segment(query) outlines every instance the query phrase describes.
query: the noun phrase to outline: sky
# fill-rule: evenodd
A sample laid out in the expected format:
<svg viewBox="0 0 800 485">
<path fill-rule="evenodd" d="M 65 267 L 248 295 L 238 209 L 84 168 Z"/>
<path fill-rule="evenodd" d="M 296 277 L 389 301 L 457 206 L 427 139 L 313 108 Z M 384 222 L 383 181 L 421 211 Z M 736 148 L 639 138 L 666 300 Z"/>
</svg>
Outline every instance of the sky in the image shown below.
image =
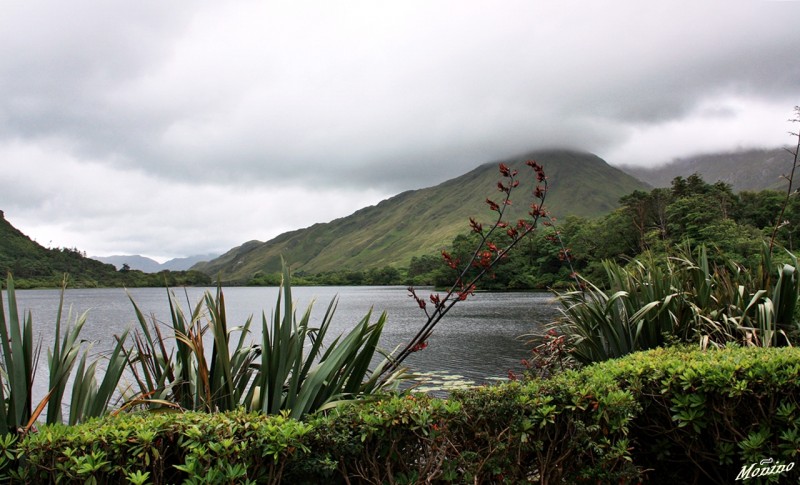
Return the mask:
<svg viewBox="0 0 800 485">
<path fill-rule="evenodd" d="M 635 0 L 416 1 L 229 1 L 7 0 L 0 3 L 0 209 L 13 225 L 44 246 L 76 248 L 91 255 L 140 254 L 159 259 L 223 252 L 252 239 L 265 241 L 287 231 L 338 218 L 406 190 L 432 186 L 491 161 L 541 148 L 569 148 L 593 152 L 613 165 L 656 165 L 693 154 L 790 145 L 793 109 L 800 103 L 800 1 L 722 0 L 647 2 Z"/>
</svg>

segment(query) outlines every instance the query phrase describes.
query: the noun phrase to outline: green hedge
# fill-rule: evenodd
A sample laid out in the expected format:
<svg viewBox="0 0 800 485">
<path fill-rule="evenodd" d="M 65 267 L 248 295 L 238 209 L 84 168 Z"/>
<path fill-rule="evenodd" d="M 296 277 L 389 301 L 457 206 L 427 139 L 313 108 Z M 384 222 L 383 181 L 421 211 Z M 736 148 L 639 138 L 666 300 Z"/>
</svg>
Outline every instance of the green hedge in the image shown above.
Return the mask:
<svg viewBox="0 0 800 485">
<path fill-rule="evenodd" d="M 243 413 L 123 414 L 96 419 L 79 426 L 46 426 L 17 443 L 10 437 L 0 442 L 0 468 L 15 481 L 74 483 L 414 483 L 427 480 L 434 483 L 650 483 L 734 483 L 748 467 L 750 476 L 760 474 L 761 460 L 771 459 L 772 475 L 749 479 L 746 483 L 797 481 L 796 470 L 785 471 L 800 450 L 800 350 L 734 348 L 702 352 L 679 347 L 642 352 L 543 380 L 501 385 L 453 393 L 447 401 L 420 395 L 402 395 L 347 406 L 300 422 L 283 417 Z"/>
<path fill-rule="evenodd" d="M 643 410 L 634 420 L 631 436 L 636 445 L 634 456 L 636 464 L 642 468 L 655 470 L 651 475 L 657 483 L 734 483 L 744 467 L 771 459 L 773 466 L 800 462 L 800 348 L 758 348 L 750 347 L 704 352 L 675 348 L 659 349 L 600 364 L 589 369 L 585 374 L 607 373 L 622 386 L 637 394 Z M 797 483 L 798 476 L 796 472 L 770 476 L 775 483 L 787 483 L 790 477 Z"/>
</svg>

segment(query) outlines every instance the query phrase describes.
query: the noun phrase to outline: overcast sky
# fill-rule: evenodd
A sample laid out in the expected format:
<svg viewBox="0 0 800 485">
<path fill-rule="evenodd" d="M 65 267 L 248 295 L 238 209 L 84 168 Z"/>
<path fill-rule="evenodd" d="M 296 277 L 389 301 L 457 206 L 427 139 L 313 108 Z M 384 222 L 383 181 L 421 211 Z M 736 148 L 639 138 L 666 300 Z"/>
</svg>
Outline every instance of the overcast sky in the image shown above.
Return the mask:
<svg viewBox="0 0 800 485">
<path fill-rule="evenodd" d="M 701 152 L 788 145 L 794 105 L 800 104 L 800 1 L 722 0 L 644 2 L 639 0 L 593 2 L 565 0 L 485 1 L 172 1 L 6 0 L 0 3 L 0 208 L 11 223 L 46 247 L 75 247 L 91 255 L 142 254 L 160 259 L 224 251 L 251 239 L 267 240 L 286 231 L 343 216 L 405 190 L 430 186 L 466 172 L 481 163 L 543 147 L 569 147 L 593 152 L 613 164 L 652 165 Z"/>
</svg>

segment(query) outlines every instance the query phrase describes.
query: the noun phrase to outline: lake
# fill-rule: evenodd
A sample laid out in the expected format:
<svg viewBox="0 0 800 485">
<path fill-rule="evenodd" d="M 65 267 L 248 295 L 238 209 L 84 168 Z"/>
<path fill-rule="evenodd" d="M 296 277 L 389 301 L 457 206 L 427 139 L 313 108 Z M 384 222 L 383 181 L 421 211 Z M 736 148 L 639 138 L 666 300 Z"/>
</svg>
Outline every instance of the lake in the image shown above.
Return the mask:
<svg viewBox="0 0 800 485">
<path fill-rule="evenodd" d="M 414 372 L 439 372 L 462 376 L 467 380 L 480 383 L 507 376 L 509 369 L 517 372 L 522 369 L 521 360 L 529 355 L 530 349 L 520 337 L 553 320 L 559 311 L 550 293 L 522 292 L 479 292 L 464 302 L 459 302 L 437 326 L 425 350 L 413 354 L 404 363 Z M 425 315 L 409 295 L 406 287 L 296 287 L 291 289 L 299 314 L 313 302 L 312 321 L 320 322 L 331 299 L 338 297 L 338 305 L 329 333 L 329 339 L 352 328 L 372 307 L 375 320 L 384 310 L 388 316 L 382 339 L 382 347 L 391 349 L 410 340 L 426 320 Z M 93 351 L 106 351 L 113 345 L 113 336 L 137 325 L 133 308 L 127 295 L 131 296 L 143 312 L 163 322 L 169 322 L 167 290 L 160 288 L 136 288 L 132 289 L 67 289 L 65 299 L 65 323 L 68 308 L 72 311 L 71 324 L 77 314 L 88 312 L 87 322 L 82 333 L 83 338 L 94 343 Z M 250 315 L 255 316 L 254 328 L 260 333 L 261 312 L 267 312 L 268 322 L 276 303 L 278 287 L 232 287 L 224 289 L 229 328 L 243 324 Z M 52 347 L 53 329 L 60 294 L 60 290 L 16 290 L 19 312 L 31 310 L 35 333 L 42 335 L 44 348 Z M 173 288 L 188 315 L 189 301 L 193 307 L 206 291 L 216 291 L 208 288 Z M 47 384 L 44 353 L 37 378 L 41 386 Z M 422 288 L 417 290 L 418 295 L 426 296 L 434 290 Z"/>
</svg>

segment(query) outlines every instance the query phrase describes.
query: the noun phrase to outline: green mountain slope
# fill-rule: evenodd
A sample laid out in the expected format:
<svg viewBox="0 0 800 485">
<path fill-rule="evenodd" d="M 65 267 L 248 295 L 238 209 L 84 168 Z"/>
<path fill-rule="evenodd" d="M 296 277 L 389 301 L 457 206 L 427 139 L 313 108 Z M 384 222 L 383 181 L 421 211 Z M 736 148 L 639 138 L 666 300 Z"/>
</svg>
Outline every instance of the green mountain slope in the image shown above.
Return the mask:
<svg viewBox="0 0 800 485">
<path fill-rule="evenodd" d="M 792 155 L 782 148 L 768 150 L 756 149 L 714 154 L 709 154 L 677 159 L 663 166 L 653 169 L 637 167 L 620 167 L 626 172 L 654 187 L 669 187 L 674 178 L 680 176 L 685 178 L 695 173 L 700 174 L 705 181 L 712 183 L 720 181 L 730 184 L 737 191 L 758 191 L 768 189 L 786 190 L 786 182 L 780 176 L 790 173 L 792 162 Z"/>
<path fill-rule="evenodd" d="M 468 220 L 471 216 L 488 223 L 492 214 L 485 203 L 486 197 L 500 199 L 496 184 L 500 177 L 497 169 L 498 161 L 485 164 L 463 175 L 433 187 L 401 193 L 376 205 L 362 209 L 346 217 L 283 234 L 267 242 L 251 241 L 229 251 L 217 259 L 196 265 L 192 268 L 227 281 L 245 281 L 260 272 L 271 273 L 279 270 L 282 255 L 293 269 L 312 273 L 340 269 L 367 269 L 387 266 L 406 266 L 412 257 L 432 254 L 449 244 L 456 235 L 469 231 Z M 570 151 L 553 150 L 532 153 L 502 161 L 520 170 L 521 184 L 514 197 L 518 217 L 523 217 L 531 200 L 529 194 L 534 185 L 532 170 L 523 163 L 530 158 L 544 165 L 551 187 L 546 206 L 557 218 L 572 214 L 590 217 L 605 213 L 616 207 L 619 197 L 646 186 L 631 176 L 609 165 L 595 155 Z M 509 219 L 516 219 L 513 212 Z"/>
</svg>

